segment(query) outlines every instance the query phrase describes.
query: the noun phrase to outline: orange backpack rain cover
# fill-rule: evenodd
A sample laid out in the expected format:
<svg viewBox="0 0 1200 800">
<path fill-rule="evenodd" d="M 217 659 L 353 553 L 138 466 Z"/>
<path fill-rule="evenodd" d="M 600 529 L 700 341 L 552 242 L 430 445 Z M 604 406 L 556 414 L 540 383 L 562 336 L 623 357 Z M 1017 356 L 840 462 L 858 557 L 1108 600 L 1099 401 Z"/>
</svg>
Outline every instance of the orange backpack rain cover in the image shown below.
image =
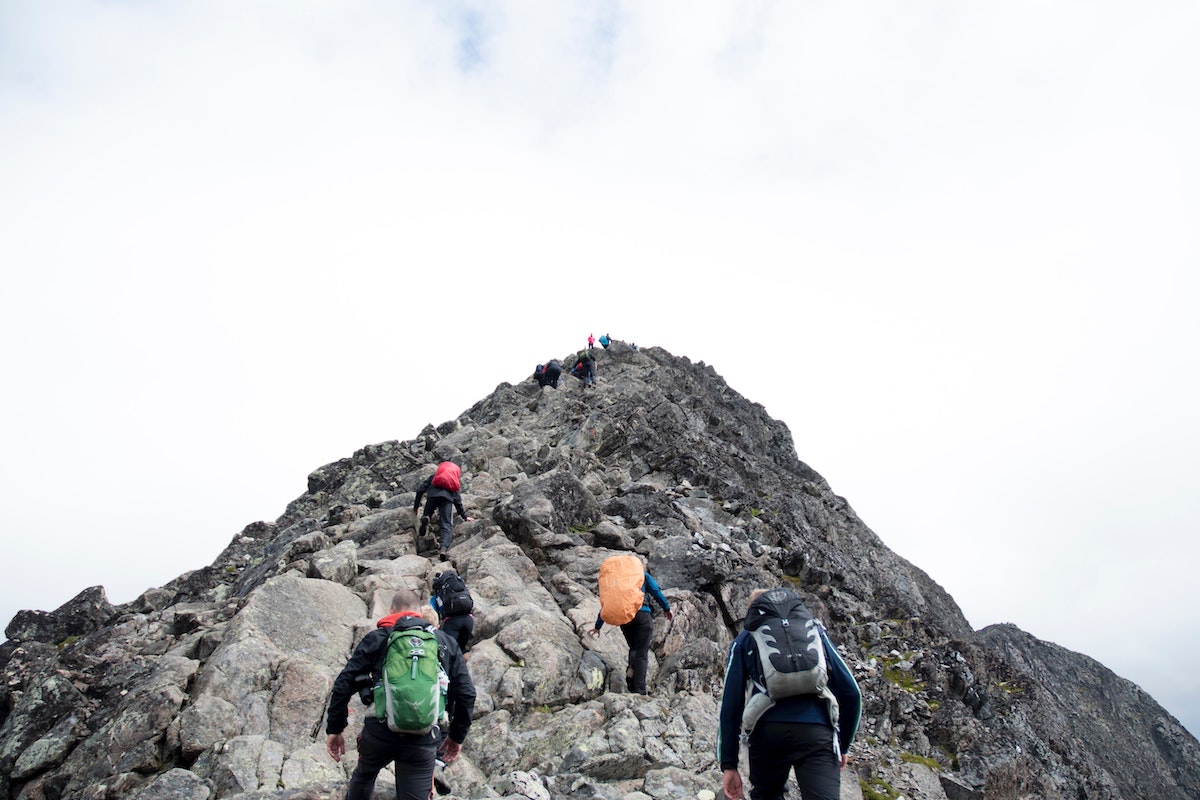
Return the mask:
<svg viewBox="0 0 1200 800">
<path fill-rule="evenodd" d="M 600 617 L 605 623 L 613 625 L 623 625 L 634 619 L 644 602 L 644 569 L 639 558 L 633 555 L 619 555 L 609 557 L 602 562 L 599 572 L 599 595 L 601 606 Z"/>
<path fill-rule="evenodd" d="M 460 490 L 460 478 L 461 472 L 459 466 L 451 462 L 441 462 L 438 466 L 432 480 L 432 485 L 445 489 L 456 492 Z"/>
</svg>

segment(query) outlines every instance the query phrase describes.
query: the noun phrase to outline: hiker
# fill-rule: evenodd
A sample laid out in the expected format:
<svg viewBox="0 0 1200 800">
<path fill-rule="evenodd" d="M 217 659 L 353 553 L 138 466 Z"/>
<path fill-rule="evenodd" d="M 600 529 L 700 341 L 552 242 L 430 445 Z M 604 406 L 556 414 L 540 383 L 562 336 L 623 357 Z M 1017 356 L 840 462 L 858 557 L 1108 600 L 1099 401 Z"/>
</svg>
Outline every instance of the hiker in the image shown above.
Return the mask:
<svg viewBox="0 0 1200 800">
<path fill-rule="evenodd" d="M 464 509 L 459 491 L 461 487 L 461 469 L 452 462 L 446 461 L 439 464 L 434 474 L 421 483 L 416 492 L 413 509 L 414 513 L 418 511 L 423 495 L 428 495 L 418 528 L 418 550 L 420 538 L 426 534 L 430 518 L 435 511 L 439 514 L 440 526 L 440 544 L 439 555 L 442 561 L 447 560 L 453 529 L 453 513 L 456 508 L 459 515 L 465 523 L 472 521 Z"/>
<path fill-rule="evenodd" d="M 601 346 L 606 350 L 607 350 L 611 342 L 612 341 L 607 333 L 604 333 L 598 340 Z"/>
<path fill-rule="evenodd" d="M 464 581 L 453 569 L 447 568 L 446 570 L 435 574 L 432 584 L 432 595 L 430 599 L 430 605 L 438 614 L 441 630 L 455 639 L 464 654 L 468 652 L 474 623 L 473 614 L 473 599 Z"/>
<path fill-rule="evenodd" d="M 590 332 L 587 342 L 587 348 L 589 351 L 594 349 L 595 339 L 593 335 Z"/>
<path fill-rule="evenodd" d="M 623 561 L 626 572 L 631 573 L 632 580 L 625 582 L 626 589 L 620 591 L 640 590 L 640 598 L 633 593 L 630 609 L 637 608 L 629 620 L 619 625 L 629 647 L 628 665 L 626 672 L 626 691 L 647 695 L 646 681 L 649 661 L 648 657 L 653 631 L 653 609 L 650 602 L 651 598 L 662 608 L 668 621 L 674 620 L 670 605 L 653 577 L 646 571 L 639 558 L 631 554 L 609 559 L 601 567 L 600 587 L 601 601 L 601 611 L 589 633 L 598 637 L 605 622 L 605 617 L 612 619 L 610 609 L 606 608 L 608 582 L 605 573 L 607 564 Z M 628 617 L 627 613 L 616 619 Z"/>
<path fill-rule="evenodd" d="M 579 378 L 585 387 L 590 386 L 594 387 L 596 383 L 595 378 L 595 359 L 589 351 L 581 351 L 576 364 L 571 374 Z"/>
<path fill-rule="evenodd" d="M 357 741 L 358 763 L 350 779 L 345 800 L 367 800 L 372 796 L 377 774 L 390 763 L 394 762 L 397 800 L 427 800 L 433 793 L 436 762 L 451 763 L 457 759 L 472 722 L 476 692 L 460 649 L 453 638 L 441 631 L 434 630 L 421 615 L 419 594 L 406 588 L 396 592 L 392 600 L 390 613 L 379 620 L 376 628 L 365 636 L 335 680 L 327 712 L 327 750 L 336 763 L 347 752 L 343 734 L 348 722 L 348 703 L 358 687 L 369 681 L 361 697 L 371 697 L 376 710 L 367 713 Z M 385 654 L 399 641 L 431 635 L 435 638 L 439 673 L 431 679 L 436 686 L 443 674 L 449 680 L 445 695 L 448 724 L 439 717 L 427 733 L 403 733 L 394 731 L 388 709 L 394 704 L 382 699 L 385 693 L 383 682 Z M 392 638 L 393 631 L 404 631 L 406 635 Z"/>
<path fill-rule="evenodd" d="M 541 388 L 547 385 L 557 388 L 559 379 L 561 375 L 561 366 L 558 360 L 552 359 L 544 365 L 539 365 L 533 376 Z"/>
<path fill-rule="evenodd" d="M 752 800 L 783 800 L 788 774 L 794 770 L 803 800 L 839 800 L 841 770 L 848 762 L 847 754 L 856 733 L 861 711 L 861 694 L 856 682 L 819 622 L 813 619 L 794 590 L 786 588 L 755 591 L 751 596 L 744 627 L 730 646 L 719 718 L 717 754 L 723 777 L 724 794 L 731 800 L 743 798 L 743 782 L 738 767 L 739 743 L 748 734 L 748 771 Z M 801 665 L 800 671 L 774 672 L 768 677 L 761 658 L 776 664 L 776 658 Z M 783 642 L 795 643 L 792 653 L 781 653 L 780 648 L 789 649 Z M 769 652 L 760 642 L 772 642 Z M 806 633 L 796 637 L 796 629 Z"/>
</svg>

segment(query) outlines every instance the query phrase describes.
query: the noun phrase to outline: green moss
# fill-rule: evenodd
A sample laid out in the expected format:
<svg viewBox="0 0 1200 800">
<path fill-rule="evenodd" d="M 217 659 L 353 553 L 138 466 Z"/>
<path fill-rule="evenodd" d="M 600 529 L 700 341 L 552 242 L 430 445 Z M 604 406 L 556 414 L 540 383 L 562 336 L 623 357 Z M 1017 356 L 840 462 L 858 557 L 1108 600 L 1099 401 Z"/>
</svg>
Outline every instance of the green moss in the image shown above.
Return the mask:
<svg viewBox="0 0 1200 800">
<path fill-rule="evenodd" d="M 960 771 L 960 766 L 957 755 L 949 749 L 949 747 L 943 744 L 938 747 L 947 757 L 950 762 L 952 771 Z"/>
<path fill-rule="evenodd" d="M 64 650 L 76 641 L 81 638 L 79 635 L 69 635 L 55 646 L 60 651 Z"/>
<path fill-rule="evenodd" d="M 1000 681 L 998 684 L 998 688 L 1008 694 L 1019 694 L 1025 691 L 1026 688 L 1014 682 L 1006 681 Z"/>
<path fill-rule="evenodd" d="M 803 584 L 802 580 L 799 576 L 783 575 L 784 580 L 796 587 L 797 589 L 802 588 Z"/>
<path fill-rule="evenodd" d="M 763 512 L 763 510 L 755 507 L 750 507 L 749 510 L 750 515 L 754 518 L 759 517 Z"/>
<path fill-rule="evenodd" d="M 902 752 L 899 757 L 903 762 L 923 765 L 934 771 L 940 771 L 940 764 L 934 759 L 907 752 Z"/>
<path fill-rule="evenodd" d="M 550 713 L 552 708 L 548 705 L 543 704 L 531 707 L 531 711 L 539 713 Z"/>
<path fill-rule="evenodd" d="M 927 684 L 918 680 L 912 675 L 911 670 L 901 670 L 896 665 L 911 658 L 911 653 L 907 653 L 897 657 L 879 657 L 883 664 L 883 676 L 889 682 L 910 693 L 924 691 Z"/>
<path fill-rule="evenodd" d="M 930 711 L 937 711 L 940 707 L 941 703 L 935 700 L 931 700 L 926 703 Z"/>
<path fill-rule="evenodd" d="M 860 787 L 865 800 L 896 800 L 901 794 L 887 782 L 879 778 L 873 778 L 868 780 L 860 780 Z"/>
</svg>

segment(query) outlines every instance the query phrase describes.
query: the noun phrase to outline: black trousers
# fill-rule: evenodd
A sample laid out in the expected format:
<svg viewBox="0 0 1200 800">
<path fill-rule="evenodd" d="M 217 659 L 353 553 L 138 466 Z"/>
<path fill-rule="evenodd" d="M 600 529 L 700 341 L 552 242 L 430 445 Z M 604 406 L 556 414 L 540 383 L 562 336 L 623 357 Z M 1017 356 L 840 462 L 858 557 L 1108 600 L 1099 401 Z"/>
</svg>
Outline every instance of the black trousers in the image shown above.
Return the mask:
<svg viewBox="0 0 1200 800">
<path fill-rule="evenodd" d="M 426 500 L 422 516 L 428 518 L 437 512 L 439 516 L 440 528 L 440 550 L 448 550 L 451 544 L 453 525 L 454 504 L 450 498 L 430 496 Z"/>
<path fill-rule="evenodd" d="M 803 800 L 840 800 L 840 764 L 833 747 L 833 729 L 823 724 L 772 722 L 760 722 L 750 736 L 748 744 L 748 762 L 751 800 L 784 800 L 785 786 L 789 773 L 794 770 Z"/>
<path fill-rule="evenodd" d="M 346 800 L 371 800 L 378 772 L 390 763 L 395 762 L 396 792 L 397 800 L 428 800 L 433 792 L 433 779 L 438 741 L 432 735 L 420 736 L 395 733 L 387 729 L 386 725 L 373 718 L 367 718 L 358 740 L 358 763 L 349 781 Z"/>
<path fill-rule="evenodd" d="M 638 612 L 632 621 L 620 627 L 629 647 L 628 667 L 626 673 L 626 687 L 629 692 L 647 693 L 646 681 L 648 669 L 648 657 L 653 631 L 653 621 L 651 612 L 644 609 Z"/>
<path fill-rule="evenodd" d="M 447 617 L 441 621 L 441 628 L 448 634 L 456 640 L 462 652 L 467 653 L 472 634 L 474 621 L 472 616 L 467 613 Z"/>
</svg>

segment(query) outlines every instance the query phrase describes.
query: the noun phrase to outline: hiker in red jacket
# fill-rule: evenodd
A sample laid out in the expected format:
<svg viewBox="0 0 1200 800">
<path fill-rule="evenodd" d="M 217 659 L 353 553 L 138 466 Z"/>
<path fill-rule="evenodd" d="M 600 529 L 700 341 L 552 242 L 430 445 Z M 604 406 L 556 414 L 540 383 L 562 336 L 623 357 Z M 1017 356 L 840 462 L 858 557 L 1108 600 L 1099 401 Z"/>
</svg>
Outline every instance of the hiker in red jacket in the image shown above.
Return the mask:
<svg viewBox="0 0 1200 800">
<path fill-rule="evenodd" d="M 440 521 L 440 546 L 439 555 L 441 560 L 447 560 L 453 529 L 453 513 L 456 508 L 459 515 L 465 522 L 473 521 L 465 512 L 459 491 L 461 487 L 461 472 L 459 467 L 452 462 L 446 461 L 439 464 L 435 473 L 420 484 L 416 491 L 413 510 L 415 514 L 418 510 L 423 496 L 428 495 L 419 525 L 417 540 L 425 535 L 431 515 L 437 510 Z"/>
</svg>

